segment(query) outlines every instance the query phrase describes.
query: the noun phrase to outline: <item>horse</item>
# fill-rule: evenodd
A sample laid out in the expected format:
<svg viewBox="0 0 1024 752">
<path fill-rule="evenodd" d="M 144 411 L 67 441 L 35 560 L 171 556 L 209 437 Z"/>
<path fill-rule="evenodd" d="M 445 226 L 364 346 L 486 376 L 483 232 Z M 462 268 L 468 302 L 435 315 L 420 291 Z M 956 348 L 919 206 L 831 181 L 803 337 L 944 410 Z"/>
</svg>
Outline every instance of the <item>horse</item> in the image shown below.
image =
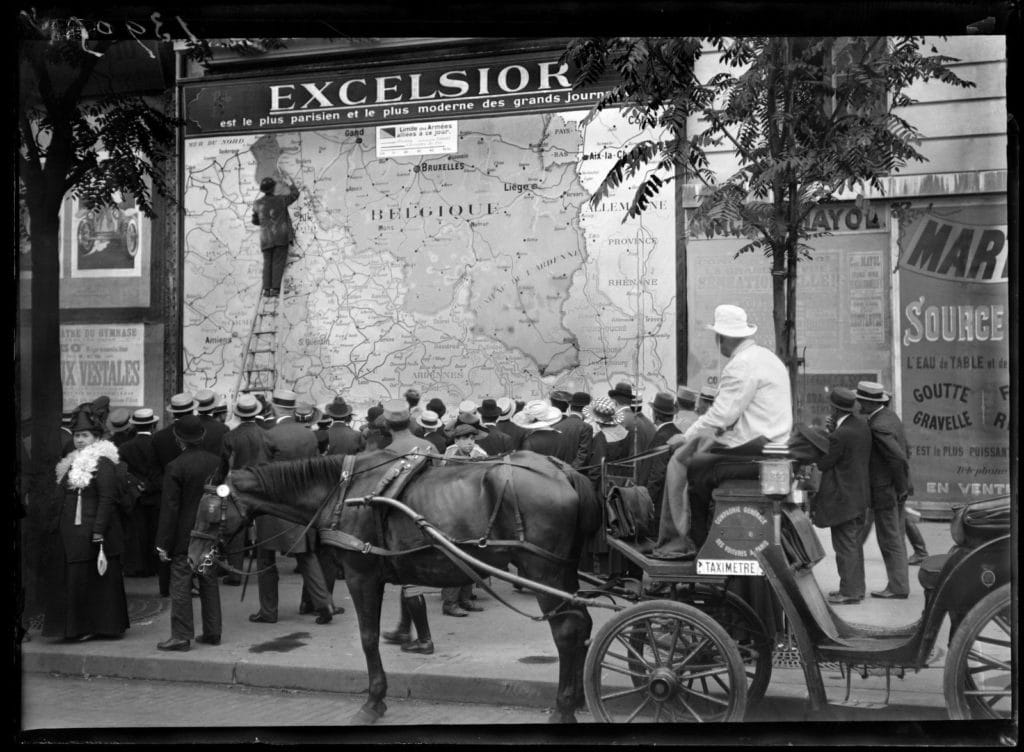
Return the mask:
<svg viewBox="0 0 1024 752">
<path fill-rule="evenodd" d="M 590 480 L 562 461 L 528 451 L 518 451 L 497 459 L 427 466 L 407 482 L 400 500 L 475 558 L 504 570 L 510 562 L 528 580 L 569 593 L 578 591 L 578 562 L 583 542 L 596 531 L 601 519 L 600 506 Z M 335 519 L 338 529 L 364 544 L 360 550 L 332 548 L 345 573 L 345 580 L 354 604 L 369 677 L 368 698 L 350 722 L 360 724 L 374 723 L 385 713 L 387 682 L 379 651 L 380 617 L 385 583 L 446 587 L 469 584 L 471 578 L 429 542 L 418 524 L 406 514 L 380 503 L 345 503 Z M 217 495 L 207 494 L 199 509 L 187 556 L 193 569 L 207 561 L 255 517 L 265 513 L 302 525 L 326 521 L 334 512 L 346 456 L 331 455 L 252 466 L 231 471 Z M 584 707 L 583 668 L 593 621 L 584 606 L 567 607 L 563 598 L 535 589 L 536 601 L 548 622 L 559 656 L 558 691 L 550 723 L 575 723 L 575 710 Z M 380 482 L 381 467 L 394 466 L 401 457 L 385 449 L 352 455 L 344 498 L 354 500 L 374 493 Z M 371 551 L 370 546 L 397 552 L 410 551 L 397 556 Z M 495 544 L 484 545 L 485 536 Z"/>
</svg>

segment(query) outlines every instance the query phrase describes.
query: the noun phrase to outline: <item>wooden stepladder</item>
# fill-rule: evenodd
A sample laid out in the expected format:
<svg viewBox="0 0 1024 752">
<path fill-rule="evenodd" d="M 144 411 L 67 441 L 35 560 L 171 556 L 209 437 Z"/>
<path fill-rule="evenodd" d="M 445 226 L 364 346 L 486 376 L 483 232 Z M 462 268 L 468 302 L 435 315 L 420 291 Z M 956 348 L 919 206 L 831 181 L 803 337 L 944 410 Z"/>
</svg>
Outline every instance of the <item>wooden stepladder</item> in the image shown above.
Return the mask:
<svg viewBox="0 0 1024 752">
<path fill-rule="evenodd" d="M 260 295 L 251 324 L 243 354 L 242 363 L 234 392 L 235 400 L 242 393 L 262 393 L 269 397 L 275 388 L 277 375 L 276 367 L 277 321 L 281 296 L 270 296 Z"/>
</svg>

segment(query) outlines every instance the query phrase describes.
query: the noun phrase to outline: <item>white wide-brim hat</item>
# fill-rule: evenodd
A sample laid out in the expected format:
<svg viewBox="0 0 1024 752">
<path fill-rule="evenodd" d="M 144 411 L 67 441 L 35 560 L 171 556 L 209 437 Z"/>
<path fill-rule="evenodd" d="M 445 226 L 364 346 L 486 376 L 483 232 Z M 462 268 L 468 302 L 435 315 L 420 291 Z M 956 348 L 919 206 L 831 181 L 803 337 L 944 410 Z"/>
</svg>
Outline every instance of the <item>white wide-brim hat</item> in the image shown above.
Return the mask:
<svg viewBox="0 0 1024 752">
<path fill-rule="evenodd" d="M 714 314 L 714 322 L 706 327 L 722 336 L 731 337 L 745 337 L 752 336 L 757 330 L 757 326 L 748 323 L 746 311 L 738 306 L 724 304 L 716 307 Z"/>
<path fill-rule="evenodd" d="M 562 412 L 545 401 L 535 400 L 526 404 L 523 410 L 512 417 L 512 422 L 520 426 L 536 428 L 545 426 L 549 427 L 563 418 Z"/>
</svg>

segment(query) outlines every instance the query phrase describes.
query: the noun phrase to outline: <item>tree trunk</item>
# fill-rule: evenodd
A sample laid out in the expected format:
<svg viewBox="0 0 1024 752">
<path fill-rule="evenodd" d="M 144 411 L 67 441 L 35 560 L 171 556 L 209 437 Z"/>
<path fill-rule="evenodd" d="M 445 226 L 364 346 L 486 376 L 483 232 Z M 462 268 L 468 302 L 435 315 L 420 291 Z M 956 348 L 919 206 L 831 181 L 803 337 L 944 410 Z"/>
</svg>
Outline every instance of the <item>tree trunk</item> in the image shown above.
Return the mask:
<svg viewBox="0 0 1024 752">
<path fill-rule="evenodd" d="M 771 270 L 773 305 L 772 310 L 775 339 L 775 353 L 786 363 L 787 351 L 787 341 L 786 318 L 787 314 L 786 257 L 784 250 L 773 248 L 772 255 L 772 266 Z"/>
<path fill-rule="evenodd" d="M 797 406 L 796 389 L 800 363 L 797 346 L 796 333 L 798 253 L 796 235 L 791 232 L 787 238 L 786 259 L 786 276 L 785 280 L 786 288 L 786 353 L 783 361 L 787 366 L 789 374 L 791 398 L 791 403 L 795 412 Z"/>
</svg>

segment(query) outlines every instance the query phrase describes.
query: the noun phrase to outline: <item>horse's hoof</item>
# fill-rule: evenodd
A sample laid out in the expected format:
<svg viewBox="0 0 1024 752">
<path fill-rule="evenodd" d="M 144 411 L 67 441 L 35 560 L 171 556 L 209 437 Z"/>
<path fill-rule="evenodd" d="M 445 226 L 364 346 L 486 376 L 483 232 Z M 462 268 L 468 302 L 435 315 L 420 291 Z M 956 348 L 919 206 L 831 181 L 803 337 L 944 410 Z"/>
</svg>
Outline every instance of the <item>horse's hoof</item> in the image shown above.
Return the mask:
<svg viewBox="0 0 1024 752">
<path fill-rule="evenodd" d="M 378 702 L 372 706 L 364 705 L 360 709 L 350 720 L 350 725 L 371 725 L 377 722 L 383 716 L 387 709 L 385 702 Z"/>
</svg>

